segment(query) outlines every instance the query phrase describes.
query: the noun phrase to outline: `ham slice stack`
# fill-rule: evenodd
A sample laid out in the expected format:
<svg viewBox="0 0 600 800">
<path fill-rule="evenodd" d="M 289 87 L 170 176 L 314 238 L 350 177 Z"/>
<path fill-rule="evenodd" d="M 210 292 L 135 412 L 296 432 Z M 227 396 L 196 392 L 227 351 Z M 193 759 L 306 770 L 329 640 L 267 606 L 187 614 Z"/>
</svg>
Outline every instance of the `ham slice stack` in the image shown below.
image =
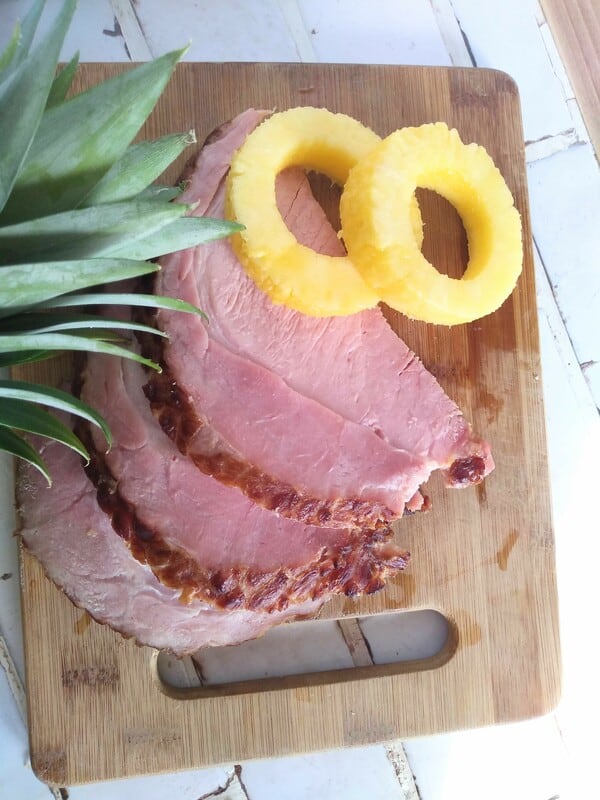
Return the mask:
<svg viewBox="0 0 600 800">
<path fill-rule="evenodd" d="M 406 567 L 408 555 L 394 539 L 390 523 L 425 503 L 419 488 L 436 468 L 444 471 L 449 487 L 479 482 L 494 467 L 488 444 L 473 435 L 462 414 L 412 352 L 390 329 L 379 308 L 342 318 L 315 319 L 272 303 L 244 272 L 226 239 L 163 258 L 155 292 L 181 298 L 200 307 L 209 319 L 160 310 L 155 322 L 169 337 L 164 345 L 156 336 L 140 345 L 162 363 L 163 373 L 149 375 L 137 363 L 91 354 L 82 377 L 81 397 L 105 415 L 115 440 L 109 454 L 96 430 L 80 429 L 93 458 L 85 471 L 76 455 L 51 442 L 41 449 L 55 480 L 49 489 L 28 465 L 21 469 L 18 492 L 23 541 L 41 559 L 49 576 L 92 616 L 142 643 L 183 655 L 200 647 L 241 642 L 287 620 L 313 615 L 334 594 L 356 595 L 382 589 L 387 577 Z M 222 218 L 226 177 L 231 156 L 266 114 L 251 109 L 216 131 L 202 148 L 182 201 L 195 203 L 195 214 Z M 338 255 L 344 250 L 301 171 L 293 169 L 277 177 L 277 201 L 290 228 L 301 242 L 323 253 Z"/>
</svg>

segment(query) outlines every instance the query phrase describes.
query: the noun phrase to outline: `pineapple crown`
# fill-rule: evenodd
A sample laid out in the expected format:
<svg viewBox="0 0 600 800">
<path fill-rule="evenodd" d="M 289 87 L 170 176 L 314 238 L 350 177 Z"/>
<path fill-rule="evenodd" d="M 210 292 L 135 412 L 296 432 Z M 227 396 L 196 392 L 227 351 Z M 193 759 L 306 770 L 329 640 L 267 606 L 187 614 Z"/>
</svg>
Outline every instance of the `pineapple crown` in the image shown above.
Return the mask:
<svg viewBox="0 0 600 800">
<path fill-rule="evenodd" d="M 150 259 L 228 235 L 240 227 L 227 221 L 185 216 L 190 206 L 171 202 L 182 189 L 154 184 L 161 174 L 195 139 L 193 131 L 168 135 L 153 141 L 132 142 L 149 116 L 185 50 L 178 50 L 133 68 L 79 93 L 71 92 L 78 65 L 78 53 L 57 72 L 60 51 L 76 7 L 76 0 L 65 0 L 44 36 L 35 37 L 45 0 L 35 0 L 28 13 L 16 27 L 0 59 L 0 281 L 0 449 L 30 462 L 50 480 L 44 461 L 23 434 L 33 434 L 58 440 L 88 458 L 84 445 L 54 413 L 54 409 L 82 417 L 103 430 L 110 447 L 110 430 L 99 414 L 67 392 L 6 375 L 9 368 L 52 357 L 60 351 L 92 351 L 136 359 L 157 370 L 158 366 L 128 348 L 121 331 L 141 329 L 157 334 L 156 329 L 83 311 L 98 304 L 139 305 L 201 314 L 195 307 L 171 298 L 120 291 L 99 291 L 105 284 L 146 275 L 159 269 Z"/>
</svg>

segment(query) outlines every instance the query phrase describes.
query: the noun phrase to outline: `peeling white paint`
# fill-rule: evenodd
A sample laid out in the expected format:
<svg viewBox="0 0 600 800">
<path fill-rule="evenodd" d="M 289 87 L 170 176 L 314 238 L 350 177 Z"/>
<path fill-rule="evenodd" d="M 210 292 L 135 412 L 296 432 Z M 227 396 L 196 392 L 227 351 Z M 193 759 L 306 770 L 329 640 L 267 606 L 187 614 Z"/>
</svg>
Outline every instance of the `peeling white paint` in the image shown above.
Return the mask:
<svg viewBox="0 0 600 800">
<path fill-rule="evenodd" d="M 403 746 L 401 742 L 395 741 L 385 745 L 386 755 L 393 769 L 403 793 L 404 800 L 421 800 L 417 785 Z"/>
<path fill-rule="evenodd" d="M 301 15 L 297 0 L 277 0 L 291 36 L 294 42 L 298 55 L 300 61 L 306 63 L 318 62 L 319 60 L 313 44 L 310 31 L 307 30 Z"/>
<path fill-rule="evenodd" d="M 151 60 L 154 55 L 151 51 L 134 8 L 130 0 L 110 0 L 115 16 L 120 26 L 130 57 L 133 62 L 139 62 Z"/>
<path fill-rule="evenodd" d="M 575 128 L 571 128 L 556 135 L 543 137 L 539 140 L 525 143 L 525 153 L 527 163 L 531 163 L 548 157 L 567 149 L 572 146 L 581 143 L 577 130 Z"/>
</svg>

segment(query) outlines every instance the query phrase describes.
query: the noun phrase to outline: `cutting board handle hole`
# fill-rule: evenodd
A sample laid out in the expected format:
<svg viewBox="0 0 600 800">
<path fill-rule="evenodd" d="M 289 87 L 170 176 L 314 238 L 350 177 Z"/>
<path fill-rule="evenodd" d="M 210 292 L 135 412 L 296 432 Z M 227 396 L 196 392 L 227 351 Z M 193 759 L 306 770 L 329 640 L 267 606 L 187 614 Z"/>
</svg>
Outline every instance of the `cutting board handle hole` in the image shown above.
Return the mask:
<svg viewBox="0 0 600 800">
<path fill-rule="evenodd" d="M 438 668 L 447 662 L 456 651 L 457 637 L 455 627 L 438 611 L 429 609 L 375 615 L 370 617 L 298 622 L 272 629 L 264 637 L 235 646 L 209 648 L 180 660 L 166 653 L 158 653 L 153 666 L 160 690 L 175 698 L 244 694 L 249 692 L 301 687 Z"/>
</svg>

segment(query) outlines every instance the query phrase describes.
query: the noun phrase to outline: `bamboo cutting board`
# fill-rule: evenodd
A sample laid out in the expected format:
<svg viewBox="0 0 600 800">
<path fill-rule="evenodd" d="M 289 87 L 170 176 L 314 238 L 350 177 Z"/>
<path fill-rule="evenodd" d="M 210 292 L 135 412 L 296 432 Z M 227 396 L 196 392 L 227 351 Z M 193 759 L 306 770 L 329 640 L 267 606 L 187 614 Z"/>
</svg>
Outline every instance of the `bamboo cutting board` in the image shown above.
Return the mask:
<svg viewBox="0 0 600 800">
<path fill-rule="evenodd" d="M 391 312 L 390 322 L 462 408 L 476 431 L 491 441 L 497 468 L 481 487 L 446 492 L 437 479 L 430 482 L 433 511 L 401 521 L 398 536 L 412 553 L 412 566 L 381 593 L 356 601 L 338 599 L 324 610 L 324 617 L 362 616 L 402 609 L 435 608 L 449 619 L 451 634 L 443 652 L 424 662 L 365 667 L 198 689 L 192 694 L 165 688 L 156 677 L 156 652 L 136 646 L 96 623 L 82 625 L 81 614 L 44 576 L 41 567 L 24 551 L 22 563 L 23 608 L 32 764 L 40 778 L 61 785 L 381 741 L 526 718 L 548 712 L 558 700 L 559 665 L 553 535 L 550 510 L 531 241 L 519 100 L 514 82 L 503 73 L 489 70 L 331 65 L 249 64 L 182 64 L 143 133 L 148 137 L 195 127 L 200 141 L 215 127 L 249 106 L 268 108 L 313 105 L 351 114 L 383 135 L 398 127 L 442 120 L 457 128 L 463 140 L 484 144 L 508 182 L 524 222 L 525 265 L 517 290 L 496 314 L 470 325 L 449 329 L 410 322 Z M 423 195 L 427 253 L 441 270 L 465 258 L 461 229 L 447 204 L 431 195 Z M 122 66 L 87 64 L 79 71 L 82 86 L 118 72 Z M 179 163 L 169 177 L 174 180 L 183 165 Z"/>
</svg>

